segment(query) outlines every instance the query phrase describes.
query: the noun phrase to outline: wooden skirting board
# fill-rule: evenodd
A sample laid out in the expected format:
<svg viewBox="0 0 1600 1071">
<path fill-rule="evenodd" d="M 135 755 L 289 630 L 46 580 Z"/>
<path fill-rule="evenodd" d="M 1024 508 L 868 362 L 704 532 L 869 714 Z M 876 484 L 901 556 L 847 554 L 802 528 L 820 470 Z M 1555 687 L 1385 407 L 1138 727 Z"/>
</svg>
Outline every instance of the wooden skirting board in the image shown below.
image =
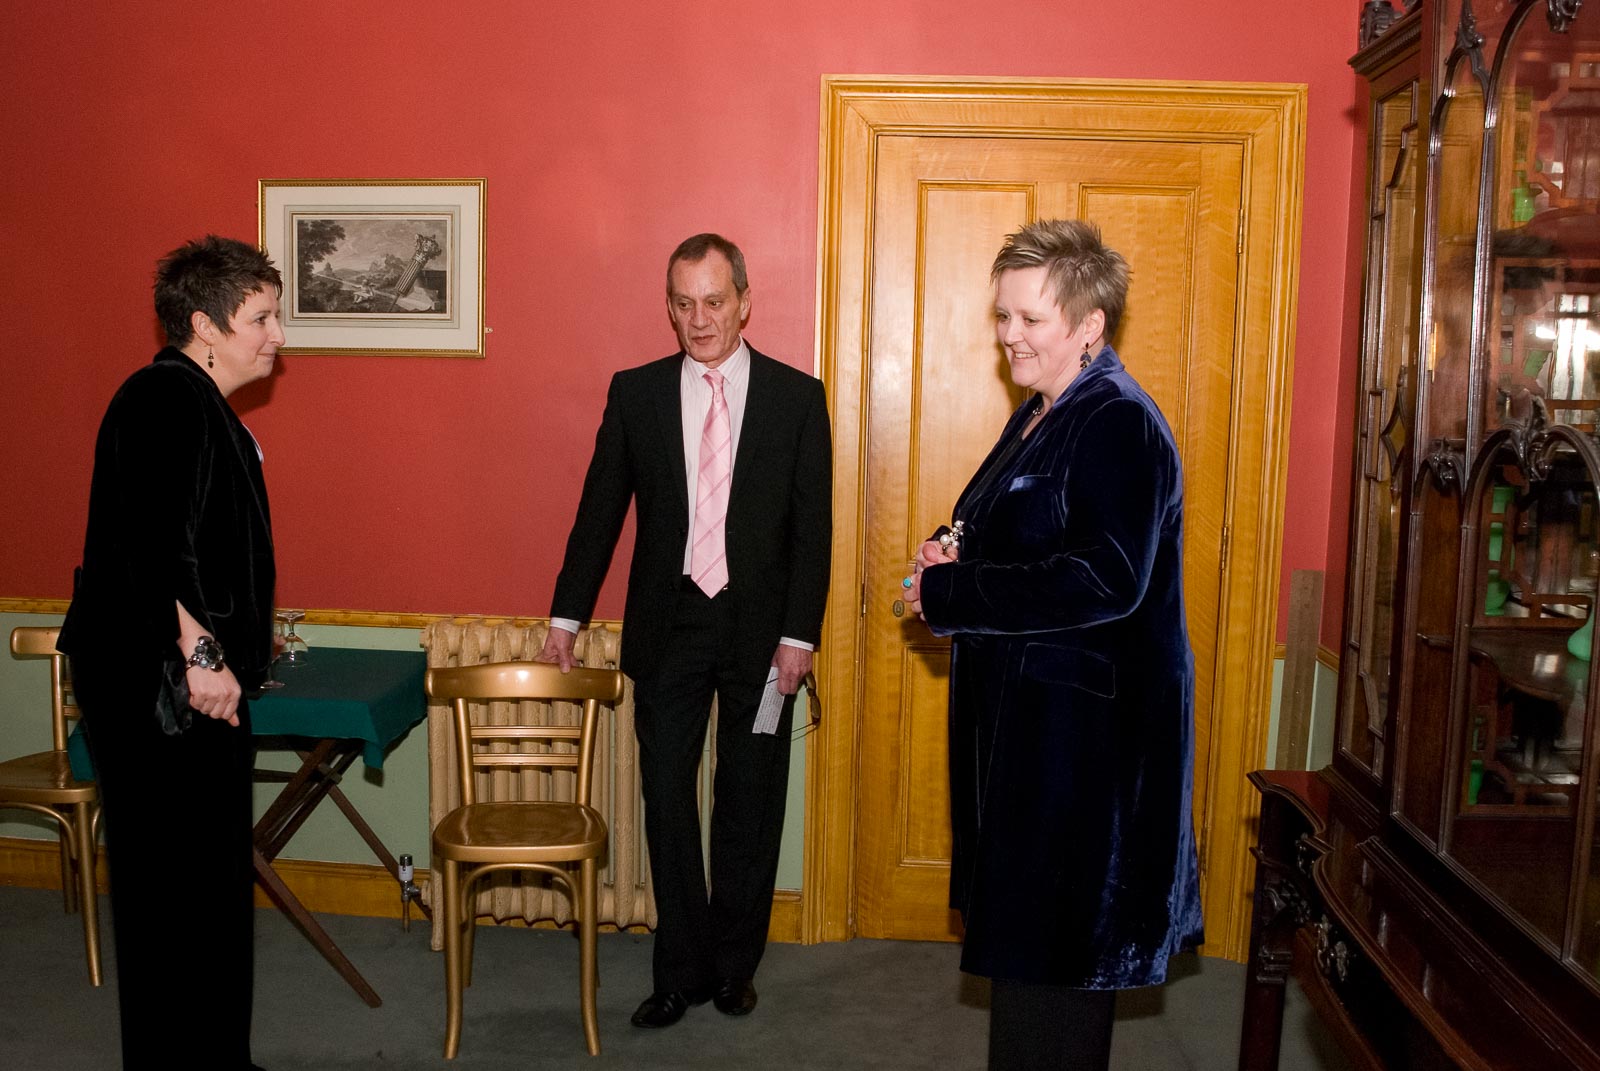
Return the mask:
<svg viewBox="0 0 1600 1071">
<path fill-rule="evenodd" d="M 399 919 L 402 915 L 396 880 L 380 865 L 281 859 L 273 867 L 308 909 L 318 913 Z M 60 868 L 57 841 L 21 837 L 0 837 L 0 886 L 60 889 Z M 793 944 L 801 939 L 801 897 L 798 891 L 776 890 L 768 939 Z M 97 885 L 102 895 L 108 891 L 104 848 L 97 853 Z M 258 885 L 255 895 L 257 908 L 273 906 Z M 427 877 L 428 872 L 420 868 L 415 875 L 419 882 Z M 420 912 L 413 910 L 413 918 L 420 919 Z M 492 924 L 487 918 L 479 923 Z"/>
<path fill-rule="evenodd" d="M 60 889 L 61 879 L 58 841 L 16 837 L 0 837 L 0 886 Z M 99 893 L 104 894 L 108 891 L 104 849 L 97 851 L 97 885 Z"/>
</svg>

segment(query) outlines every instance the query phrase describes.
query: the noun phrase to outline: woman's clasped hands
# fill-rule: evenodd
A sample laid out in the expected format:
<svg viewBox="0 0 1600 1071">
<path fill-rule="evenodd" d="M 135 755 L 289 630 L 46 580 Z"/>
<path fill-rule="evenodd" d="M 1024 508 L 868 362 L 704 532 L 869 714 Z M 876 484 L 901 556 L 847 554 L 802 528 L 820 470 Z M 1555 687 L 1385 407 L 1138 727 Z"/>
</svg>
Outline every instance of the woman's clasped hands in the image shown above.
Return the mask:
<svg viewBox="0 0 1600 1071">
<path fill-rule="evenodd" d="M 958 545 L 944 543 L 935 538 L 922 543 L 915 558 L 911 560 L 911 574 L 902 580 L 903 600 L 910 611 L 918 616 L 922 617 L 921 592 L 922 571 L 930 566 L 955 562 L 960 558 Z"/>
</svg>

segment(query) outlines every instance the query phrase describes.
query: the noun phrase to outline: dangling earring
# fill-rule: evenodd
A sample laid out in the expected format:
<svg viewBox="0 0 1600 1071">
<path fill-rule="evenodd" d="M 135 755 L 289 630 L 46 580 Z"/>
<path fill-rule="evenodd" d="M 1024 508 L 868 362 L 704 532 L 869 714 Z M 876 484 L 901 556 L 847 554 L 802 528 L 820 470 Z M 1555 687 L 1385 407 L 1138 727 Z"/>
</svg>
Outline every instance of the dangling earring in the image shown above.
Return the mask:
<svg viewBox="0 0 1600 1071">
<path fill-rule="evenodd" d="M 207 368 L 214 368 L 214 355 L 212 347 L 208 346 L 207 359 Z"/>
<path fill-rule="evenodd" d="M 1092 361 L 1092 358 L 1089 349 L 1089 344 L 1087 340 L 1084 344 L 1084 349 L 1080 359 L 1080 370 L 1086 369 Z"/>
</svg>

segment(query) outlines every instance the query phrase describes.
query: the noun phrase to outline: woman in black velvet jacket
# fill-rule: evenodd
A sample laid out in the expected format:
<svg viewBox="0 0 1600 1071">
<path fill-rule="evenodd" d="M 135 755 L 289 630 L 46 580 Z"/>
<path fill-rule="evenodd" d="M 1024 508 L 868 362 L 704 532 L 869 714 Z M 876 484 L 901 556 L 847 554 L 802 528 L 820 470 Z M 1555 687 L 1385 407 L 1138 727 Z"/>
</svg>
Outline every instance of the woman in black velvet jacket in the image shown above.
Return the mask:
<svg viewBox="0 0 1600 1071">
<path fill-rule="evenodd" d="M 1162 983 L 1169 956 L 1202 940 L 1197 861 L 1192 819 L 1193 671 L 1182 594 L 1182 478 L 1178 452 L 1166 421 L 1108 344 L 1125 303 L 1129 269 L 1121 256 L 1103 245 L 1095 225 L 1080 221 L 1040 221 L 1009 237 L 994 263 L 997 329 L 1014 383 L 1037 392 L 1016 412 L 956 505 L 960 544 L 924 543 L 906 597 L 937 634 L 954 636 L 951 675 L 952 902 L 966 922 L 962 969 L 993 978 L 990 1067 L 1104 1068 L 1108 1063 L 1115 990 Z"/>
<path fill-rule="evenodd" d="M 154 299 L 169 345 L 125 381 L 110 403 L 97 439 L 82 567 L 58 645 L 68 655 L 103 798 L 125 1068 L 250 1069 L 249 1043 L 252 991 L 251 735 L 243 690 L 260 684 L 270 663 L 274 564 L 268 505 L 258 445 L 225 400 L 238 387 L 269 375 L 284 339 L 279 312 L 280 275 L 265 255 L 245 243 L 213 236 L 179 247 L 159 264 Z M 182 695 L 188 693 L 158 716 L 158 696 Z"/>
</svg>

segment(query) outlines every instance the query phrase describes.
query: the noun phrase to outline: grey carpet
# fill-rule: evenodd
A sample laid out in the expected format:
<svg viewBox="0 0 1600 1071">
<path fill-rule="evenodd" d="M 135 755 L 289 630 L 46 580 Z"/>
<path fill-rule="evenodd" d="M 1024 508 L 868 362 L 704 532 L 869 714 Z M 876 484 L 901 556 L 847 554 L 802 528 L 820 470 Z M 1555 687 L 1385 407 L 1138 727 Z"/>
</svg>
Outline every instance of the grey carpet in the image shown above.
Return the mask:
<svg viewBox="0 0 1600 1071">
<path fill-rule="evenodd" d="M 599 942 L 602 1056 L 590 1059 L 584 1050 L 577 1006 L 577 942 L 569 933 L 486 927 L 478 930 L 474 985 L 467 990 L 461 1056 L 452 1064 L 443 1060 L 443 970 L 441 957 L 429 950 L 426 922 L 403 934 L 397 921 L 328 916 L 321 920 L 383 998 L 382 1008 L 367 1008 L 281 914 L 258 911 L 254 1056 L 268 1071 L 413 1068 L 752 1069 L 983 1068 L 987 1025 L 987 983 L 959 974 L 954 945 L 864 940 L 809 946 L 771 945 L 757 980 L 761 1005 L 748 1019 L 727 1018 L 706 1004 L 666 1031 L 631 1028 L 627 1018 L 649 987 L 650 936 L 603 934 Z M 114 959 L 107 956 L 108 983 L 98 991 L 87 984 L 78 918 L 64 914 L 58 892 L 0 887 L 0 1067 L 9 1071 L 101 1071 L 118 1067 Z M 1244 970 L 1228 961 L 1190 956 L 1174 961 L 1173 979 L 1162 988 L 1120 995 L 1112 1065 L 1120 1071 L 1224 1071 L 1236 1066 Z M 1291 986 L 1282 1062 L 1284 1071 L 1343 1071 L 1348 1065 Z"/>
</svg>

